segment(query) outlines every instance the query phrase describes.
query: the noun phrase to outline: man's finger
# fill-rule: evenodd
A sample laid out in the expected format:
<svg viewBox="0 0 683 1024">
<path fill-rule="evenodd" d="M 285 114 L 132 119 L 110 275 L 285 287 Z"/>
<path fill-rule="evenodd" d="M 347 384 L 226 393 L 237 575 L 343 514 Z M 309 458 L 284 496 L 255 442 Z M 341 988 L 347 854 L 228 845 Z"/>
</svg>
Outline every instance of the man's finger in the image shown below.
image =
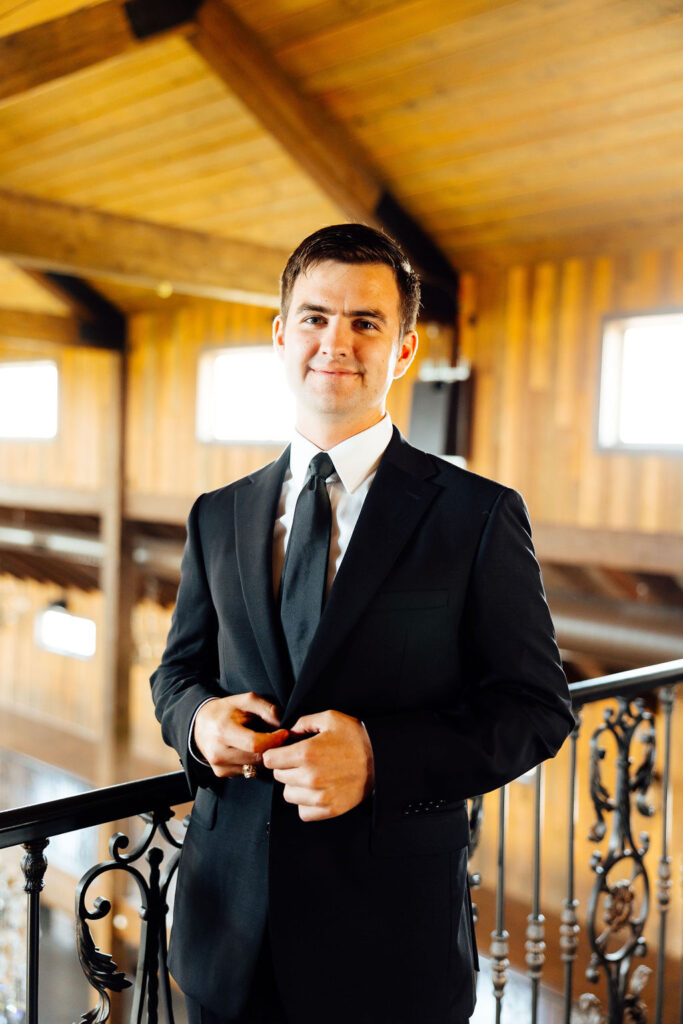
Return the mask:
<svg viewBox="0 0 683 1024">
<path fill-rule="evenodd" d="M 299 806 L 312 807 L 319 809 L 323 809 L 326 796 L 322 791 L 311 790 L 307 788 L 287 785 L 284 790 L 283 794 L 285 801 Z"/>
<path fill-rule="evenodd" d="M 232 723 L 225 731 L 225 738 L 228 745 L 256 753 L 261 753 L 273 747 L 277 747 L 289 737 L 289 731 L 285 729 L 279 729 L 272 732 L 256 732 L 247 726 Z"/>
<path fill-rule="evenodd" d="M 331 812 L 330 808 L 326 806 L 318 806 L 314 807 L 305 805 L 299 805 L 299 816 L 302 821 L 307 822 L 314 822 L 328 819 L 335 816 Z"/>
<path fill-rule="evenodd" d="M 291 744 L 287 746 L 280 746 L 276 749 L 264 750 L 264 765 L 268 768 L 286 769 L 299 767 L 305 763 L 308 756 L 308 752 L 307 748 L 310 740 L 302 740 Z"/>
<path fill-rule="evenodd" d="M 275 704 L 252 692 L 236 695 L 232 698 L 235 705 L 242 710 L 250 712 L 259 717 L 264 721 L 273 726 L 279 726 L 281 721 L 281 715 L 279 707 Z"/>
<path fill-rule="evenodd" d="M 296 734 L 314 733 L 318 733 L 330 728 L 331 722 L 331 716 L 330 712 L 326 711 L 300 717 L 292 727 L 291 731 Z"/>
</svg>

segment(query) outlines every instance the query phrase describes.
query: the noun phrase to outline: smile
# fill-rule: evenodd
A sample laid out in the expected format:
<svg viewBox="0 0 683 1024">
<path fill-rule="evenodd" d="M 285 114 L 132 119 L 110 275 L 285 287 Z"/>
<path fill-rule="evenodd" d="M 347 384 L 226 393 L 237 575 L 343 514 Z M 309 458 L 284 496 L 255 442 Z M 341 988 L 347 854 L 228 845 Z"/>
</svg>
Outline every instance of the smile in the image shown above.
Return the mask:
<svg viewBox="0 0 683 1024">
<path fill-rule="evenodd" d="M 309 367 L 309 371 L 331 377 L 353 376 L 357 375 L 357 371 L 344 370 L 340 369 L 320 369 Z"/>
</svg>

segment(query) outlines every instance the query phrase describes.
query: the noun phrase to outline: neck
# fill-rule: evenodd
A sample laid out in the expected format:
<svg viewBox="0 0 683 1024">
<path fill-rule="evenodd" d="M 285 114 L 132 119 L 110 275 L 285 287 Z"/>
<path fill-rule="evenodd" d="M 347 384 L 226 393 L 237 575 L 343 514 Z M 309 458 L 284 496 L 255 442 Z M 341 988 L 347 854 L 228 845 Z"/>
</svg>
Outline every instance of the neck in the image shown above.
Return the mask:
<svg viewBox="0 0 683 1024">
<path fill-rule="evenodd" d="M 351 422 L 343 422 L 307 420 L 303 418 L 298 418 L 296 424 L 297 431 L 323 451 L 328 451 L 349 438 L 375 425 L 384 417 L 384 409 L 371 417 Z"/>
</svg>

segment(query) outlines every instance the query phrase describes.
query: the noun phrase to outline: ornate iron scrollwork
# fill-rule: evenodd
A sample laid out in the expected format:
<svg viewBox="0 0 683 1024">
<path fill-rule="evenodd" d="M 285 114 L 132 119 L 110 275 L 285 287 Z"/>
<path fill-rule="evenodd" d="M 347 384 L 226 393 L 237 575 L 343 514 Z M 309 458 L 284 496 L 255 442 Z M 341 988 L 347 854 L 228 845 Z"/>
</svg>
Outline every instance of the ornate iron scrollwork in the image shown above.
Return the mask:
<svg viewBox="0 0 683 1024">
<path fill-rule="evenodd" d="M 631 823 L 631 795 L 636 794 L 635 802 L 641 814 L 650 817 L 655 809 L 647 802 L 647 792 L 654 774 L 655 734 L 651 714 L 645 710 L 642 701 L 618 698 L 618 705 L 604 710 L 604 719 L 591 738 L 590 786 L 597 818 L 588 835 L 594 843 L 603 840 L 607 830 L 606 814 L 612 814 L 612 825 L 606 856 L 597 850 L 590 860 L 596 876 L 588 907 L 588 935 L 592 952 L 586 975 L 591 982 L 597 982 L 602 969 L 607 979 L 609 1020 L 645 1024 L 645 1011 L 639 997 L 650 971 L 642 966 L 629 977 L 633 957 L 645 955 L 646 947 L 643 931 L 649 910 L 650 886 L 644 858 L 649 846 L 648 833 L 640 832 L 638 845 L 634 842 Z M 611 736 L 616 746 L 616 775 L 614 797 L 603 782 L 601 766 L 607 751 L 599 744 L 606 735 Z M 635 737 L 644 745 L 644 756 L 637 768 L 631 772 L 631 750 Z"/>
<path fill-rule="evenodd" d="M 95 946 L 88 922 L 104 918 L 111 911 L 111 902 L 102 898 L 95 899 L 92 911 L 86 907 L 86 897 L 95 880 L 112 871 L 123 871 L 135 881 L 140 895 L 140 915 L 142 922 L 131 1020 L 141 1024 L 147 1000 L 147 1024 L 158 1024 L 160 996 L 168 1024 L 173 1024 L 169 981 L 166 960 L 166 922 L 168 890 L 177 867 L 182 845 L 171 833 L 167 824 L 174 812 L 168 809 L 139 815 L 147 823 L 142 838 L 128 853 L 124 852 L 129 844 L 128 836 L 118 832 L 110 839 L 109 852 L 112 859 L 96 865 L 83 876 L 76 891 L 77 949 L 82 968 L 90 985 L 99 993 L 98 1005 L 81 1016 L 79 1024 L 102 1024 L 109 1019 L 110 1007 L 109 992 L 120 992 L 133 984 L 108 954 L 102 952 Z M 160 836 L 175 850 L 162 871 L 164 851 L 151 843 Z M 147 879 L 134 863 L 145 855 L 149 868 Z"/>
</svg>

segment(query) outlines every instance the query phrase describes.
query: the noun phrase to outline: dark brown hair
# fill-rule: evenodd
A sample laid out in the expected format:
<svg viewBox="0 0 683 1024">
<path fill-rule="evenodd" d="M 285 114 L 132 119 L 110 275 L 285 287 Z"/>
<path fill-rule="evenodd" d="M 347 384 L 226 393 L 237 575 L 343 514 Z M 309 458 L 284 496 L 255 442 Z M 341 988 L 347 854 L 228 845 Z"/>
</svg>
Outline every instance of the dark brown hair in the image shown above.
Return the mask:
<svg viewBox="0 0 683 1024">
<path fill-rule="evenodd" d="M 280 309 L 282 317 L 286 319 L 294 283 L 300 274 L 305 273 L 313 266 L 328 260 L 344 263 L 370 264 L 377 263 L 388 265 L 393 270 L 399 294 L 399 313 L 401 337 L 415 327 L 420 301 L 420 280 L 400 247 L 386 234 L 366 225 L 357 223 L 347 223 L 322 228 L 305 238 L 291 254 L 282 274 L 280 284 Z"/>
</svg>

